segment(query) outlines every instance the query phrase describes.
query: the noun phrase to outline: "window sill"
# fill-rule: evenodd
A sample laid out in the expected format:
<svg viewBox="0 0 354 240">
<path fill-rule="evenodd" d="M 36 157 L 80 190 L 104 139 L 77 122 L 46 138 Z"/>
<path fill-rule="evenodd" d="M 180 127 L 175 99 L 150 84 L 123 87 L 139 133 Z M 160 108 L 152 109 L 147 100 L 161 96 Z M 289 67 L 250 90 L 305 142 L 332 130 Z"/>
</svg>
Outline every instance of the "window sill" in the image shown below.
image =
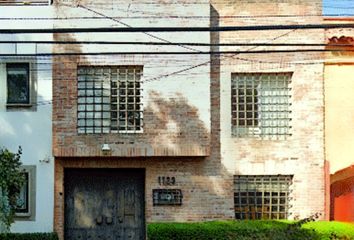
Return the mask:
<svg viewBox="0 0 354 240">
<path fill-rule="evenodd" d="M 114 134 L 123 134 L 121 135 L 128 134 L 132 134 L 130 135 L 138 134 L 142 134 L 145 132 L 142 130 L 129 130 L 123 131 L 111 130 L 113 131 L 102 133 L 104 132 L 100 133 L 93 133 L 95 132 L 90 133 L 78 132 L 78 135 L 94 135 L 101 134 L 105 135 Z"/>
<path fill-rule="evenodd" d="M 16 213 L 14 217 L 14 220 L 17 221 L 35 221 L 35 217 L 33 215 L 21 213 Z"/>
<path fill-rule="evenodd" d="M 21 104 L 13 103 L 15 104 L 9 103 L 5 105 L 7 106 L 5 107 L 10 108 L 18 108 L 16 107 L 21 108 L 29 107 L 27 108 L 29 108 L 33 106 L 33 104 Z"/>
<path fill-rule="evenodd" d="M 18 219 L 26 218 L 30 218 L 31 217 L 31 213 L 15 213 L 15 218 L 20 218 Z"/>
</svg>

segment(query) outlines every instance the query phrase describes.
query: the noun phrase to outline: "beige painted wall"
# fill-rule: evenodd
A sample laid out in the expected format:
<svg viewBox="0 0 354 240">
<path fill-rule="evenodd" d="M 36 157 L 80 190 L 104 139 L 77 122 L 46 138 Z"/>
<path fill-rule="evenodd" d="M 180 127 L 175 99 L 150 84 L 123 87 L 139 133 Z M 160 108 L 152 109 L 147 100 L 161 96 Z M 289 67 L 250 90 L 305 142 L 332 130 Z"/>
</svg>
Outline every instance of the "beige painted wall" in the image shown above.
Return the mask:
<svg viewBox="0 0 354 240">
<path fill-rule="evenodd" d="M 326 52 L 326 61 L 324 73 L 325 85 L 325 135 L 326 159 L 330 164 L 330 174 L 354 164 L 354 126 L 353 122 L 354 118 L 354 56 L 353 52 Z M 349 28 L 347 29 L 340 28 L 336 29 L 330 29 L 326 30 L 326 36 L 327 42 L 333 37 L 354 37 L 354 29 Z M 328 24 L 350 24 L 354 23 L 354 18 L 328 18 L 323 21 Z"/>
<path fill-rule="evenodd" d="M 338 64 L 325 65 L 325 115 L 326 125 L 325 129 L 326 139 L 326 157 L 329 162 L 330 160 L 330 171 L 333 173 L 339 170 L 354 164 L 354 85 L 354 64 L 344 64 L 346 65 Z"/>
</svg>

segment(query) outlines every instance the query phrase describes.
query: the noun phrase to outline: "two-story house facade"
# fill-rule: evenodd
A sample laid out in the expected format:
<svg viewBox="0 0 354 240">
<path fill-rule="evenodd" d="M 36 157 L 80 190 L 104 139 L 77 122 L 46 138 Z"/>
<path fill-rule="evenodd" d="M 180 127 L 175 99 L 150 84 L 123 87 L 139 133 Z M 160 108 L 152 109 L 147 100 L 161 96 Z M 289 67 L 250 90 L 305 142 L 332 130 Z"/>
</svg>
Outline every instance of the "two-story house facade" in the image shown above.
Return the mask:
<svg viewBox="0 0 354 240">
<path fill-rule="evenodd" d="M 55 160 L 55 231 L 69 239 L 110 238 L 144 238 L 146 222 L 199 221 L 218 219 L 293 219 L 320 213 L 326 219 L 325 184 L 323 101 L 323 62 L 305 64 L 311 59 L 319 59 L 323 55 L 296 51 L 288 53 L 245 54 L 241 55 L 195 54 L 196 51 L 261 50 L 278 50 L 283 48 L 260 46 L 234 48 L 221 46 L 220 43 L 320 43 L 324 41 L 323 29 L 308 30 L 249 31 L 227 32 L 189 32 L 87 33 L 55 34 L 54 39 L 58 41 L 77 41 L 77 44 L 54 48 L 53 53 L 71 52 L 77 54 L 53 56 L 53 149 Z M 212 1 L 147 3 L 143 1 L 132 3 L 117 1 L 65 1 L 64 7 L 59 0 L 56 5 L 58 17 L 76 20 L 60 27 L 177 27 L 206 27 L 255 25 L 321 23 L 321 1 L 251 2 L 247 1 L 225 2 Z M 181 42 L 176 46 L 140 46 L 131 42 Z M 92 41 L 115 41 L 121 44 L 89 46 L 82 42 L 88 39 Z M 210 43 L 210 48 L 185 46 L 183 42 Z M 176 54 L 160 54 L 172 51 Z"/>
<path fill-rule="evenodd" d="M 290 219 L 303 218 L 319 212 L 323 219 L 327 218 L 326 193 L 326 172 L 324 145 L 324 98 L 323 71 L 322 54 L 302 51 L 307 47 L 285 45 L 291 43 L 324 43 L 324 31 L 320 29 L 292 29 L 278 30 L 173 32 L 120 32 L 115 30 L 120 28 L 153 27 L 186 27 L 217 28 L 222 26 L 289 25 L 321 23 L 321 1 L 213 1 L 199 0 L 191 2 L 186 0 L 153 2 L 139 0 L 132 2 L 122 1 L 58 0 L 53 2 L 53 29 L 59 29 L 53 35 L 51 54 L 52 104 L 45 105 L 52 113 L 52 128 L 44 132 L 53 139 L 40 146 L 52 149 L 54 161 L 37 166 L 37 182 L 50 185 L 53 193 L 47 203 L 54 205 L 53 222 L 48 222 L 62 239 L 145 239 L 145 225 L 150 222 L 173 222 L 206 221 L 220 219 Z M 45 182 L 38 177 L 39 169 L 45 166 L 55 174 Z M 21 112 L 18 120 L 29 114 Z M 42 195 L 37 195 L 37 199 L 45 199 Z"/>
</svg>

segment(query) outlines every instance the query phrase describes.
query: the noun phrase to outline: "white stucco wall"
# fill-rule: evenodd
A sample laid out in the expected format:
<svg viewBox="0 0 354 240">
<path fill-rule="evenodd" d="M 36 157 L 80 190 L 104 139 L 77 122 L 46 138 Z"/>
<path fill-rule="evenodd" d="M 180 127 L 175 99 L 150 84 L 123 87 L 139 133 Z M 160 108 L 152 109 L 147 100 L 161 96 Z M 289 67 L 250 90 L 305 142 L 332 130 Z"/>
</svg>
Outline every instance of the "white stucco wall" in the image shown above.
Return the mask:
<svg viewBox="0 0 354 240">
<path fill-rule="evenodd" d="M 53 231 L 53 214 L 54 166 L 51 153 L 52 131 L 51 123 L 52 115 L 52 106 L 50 102 L 52 98 L 51 63 L 50 58 L 42 59 L 17 57 L 0 57 L 0 147 L 5 147 L 15 152 L 21 145 L 23 152 L 21 159 L 24 165 L 36 165 L 36 194 L 35 221 L 17 220 L 11 227 L 11 232 L 49 232 Z M 37 79 L 36 89 L 38 106 L 33 109 L 12 109 L 10 110 L 6 108 L 6 62 L 28 62 L 29 58 L 31 62 L 36 63 L 36 67 L 31 69 L 33 79 Z M 52 7 L 48 6 L 4 6 L 0 8 L 0 18 L 50 17 L 52 14 Z M 50 20 L 43 21 L 35 20 L 20 20 L 0 20 L 1 28 L 49 28 L 53 26 Z M 26 34 L 20 35 L 0 35 L 0 40 L 52 40 L 51 34 L 40 35 Z M 17 53 L 35 53 L 35 45 L 18 44 L 17 49 Z M 0 46 L 0 53 L 15 53 L 15 44 L 4 44 Z M 37 46 L 37 51 L 47 51 L 51 49 L 51 46 Z M 39 162 L 46 158 L 50 158 L 50 163 Z"/>
</svg>

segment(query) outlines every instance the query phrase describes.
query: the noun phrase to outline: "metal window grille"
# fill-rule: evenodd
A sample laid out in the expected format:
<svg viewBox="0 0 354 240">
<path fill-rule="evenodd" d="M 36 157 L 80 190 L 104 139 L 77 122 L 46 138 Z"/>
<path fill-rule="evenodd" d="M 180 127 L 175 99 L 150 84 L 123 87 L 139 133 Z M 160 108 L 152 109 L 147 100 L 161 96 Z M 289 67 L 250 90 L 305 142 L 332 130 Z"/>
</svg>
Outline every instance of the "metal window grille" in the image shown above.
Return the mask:
<svg viewBox="0 0 354 240">
<path fill-rule="evenodd" d="M 291 73 L 244 73 L 240 74 L 232 74 L 232 81 L 231 98 L 232 104 L 231 108 L 232 112 L 232 127 L 233 135 L 239 137 L 249 136 L 252 137 L 273 138 L 280 139 L 290 135 L 290 96 L 291 98 L 289 85 L 291 80 Z"/>
<path fill-rule="evenodd" d="M 52 0 L 26 0 L 28 1 L 20 0 L 0 0 L 0 6 L 5 6 L 20 5 L 18 6 L 25 5 L 35 6 L 44 5 L 48 5 L 52 4 Z"/>
<path fill-rule="evenodd" d="M 292 183 L 292 175 L 265 175 L 261 176 L 251 175 L 238 175 L 234 177 L 234 200 L 235 218 L 243 220 L 246 219 L 287 219 L 289 210 L 289 195 L 290 193 L 289 188 Z"/>
<path fill-rule="evenodd" d="M 141 84 L 140 80 L 142 72 L 142 67 L 132 66 L 120 66 L 116 67 L 78 67 L 78 133 L 106 133 L 129 132 L 138 132 L 142 130 Z"/>
</svg>

